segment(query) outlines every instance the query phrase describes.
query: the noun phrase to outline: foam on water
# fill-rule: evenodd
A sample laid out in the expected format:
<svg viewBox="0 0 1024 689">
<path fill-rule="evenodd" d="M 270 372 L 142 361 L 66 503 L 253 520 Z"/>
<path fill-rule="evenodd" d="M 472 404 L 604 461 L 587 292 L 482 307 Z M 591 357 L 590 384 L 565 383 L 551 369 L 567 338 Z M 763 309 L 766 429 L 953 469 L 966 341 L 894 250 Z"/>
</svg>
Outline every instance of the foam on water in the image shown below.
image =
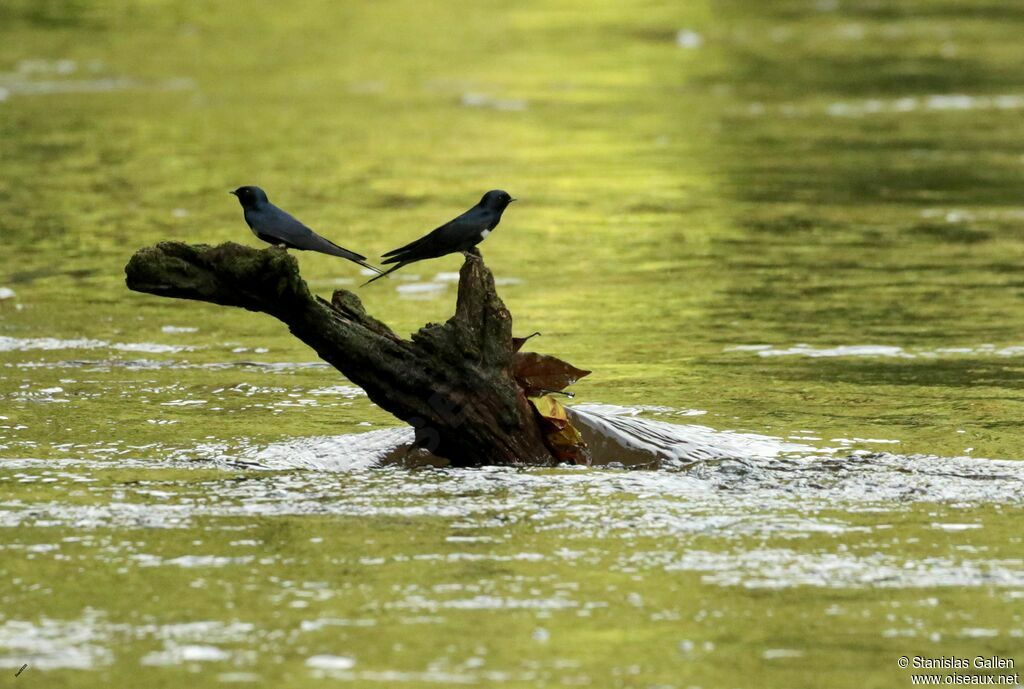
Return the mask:
<svg viewBox="0 0 1024 689">
<path fill-rule="evenodd" d="M 685 468 L 702 461 L 732 458 L 765 459 L 789 456 L 820 456 L 829 452 L 804 443 L 797 443 L 763 435 L 716 430 L 705 426 L 676 424 L 640 417 L 641 409 L 606 405 L 576 405 L 567 409 L 590 447 L 596 464 L 641 467 Z M 269 469 L 307 469 L 321 471 L 347 471 L 360 470 L 403 458 L 414 439 L 413 429 L 406 427 L 394 427 L 349 435 L 304 437 L 261 446 L 202 445 L 191 451 L 180 451 L 177 456 L 191 456 L 215 461 L 224 465 Z M 309 392 L 318 395 L 334 392 L 347 397 L 356 390 L 341 386 Z M 167 405 L 199 405 L 203 400 L 177 400 L 163 403 Z M 673 411 L 673 415 L 692 416 L 697 410 Z"/>
<path fill-rule="evenodd" d="M 0 336 L 0 352 L 42 350 L 47 351 L 77 349 L 93 350 L 98 349 L 110 349 L 119 351 L 151 353 L 176 353 L 194 351 L 194 347 L 176 345 L 149 343 L 113 343 L 101 340 L 84 338 L 76 339 L 62 339 L 49 337 L 35 338 L 19 338 L 7 336 Z"/>
<path fill-rule="evenodd" d="M 196 88 L 194 80 L 186 77 L 171 78 L 155 81 L 147 81 L 125 76 L 118 76 L 107 73 L 106 65 L 99 61 L 91 61 L 83 65 L 72 59 L 49 59 L 36 58 L 19 60 L 14 71 L 0 73 L 0 87 L 3 93 L 2 101 L 12 96 L 49 96 L 53 95 L 107 93 L 131 90 L 164 91 L 190 91 Z"/>
<path fill-rule="evenodd" d="M 306 662 L 306 666 L 312 668 L 328 670 L 345 670 L 353 668 L 356 663 L 354 659 L 346 656 L 326 655 L 318 655 L 307 658 Z"/>
<path fill-rule="evenodd" d="M 135 371 L 168 369 L 175 370 L 207 370 L 214 371 L 238 368 L 250 368 L 273 373 L 289 373 L 297 370 L 329 368 L 327 363 L 319 361 L 297 362 L 273 362 L 241 361 L 198 363 L 176 360 L 130 359 L 114 359 L 92 360 L 79 359 L 59 361 L 26 361 L 4 364 L 4 366 L 22 369 L 84 369 L 88 371 L 103 372 L 114 370 L 124 370 Z"/>
<path fill-rule="evenodd" d="M 319 471 L 352 471 L 373 467 L 411 444 L 415 438 L 412 427 L 397 427 L 341 436 L 327 436 L 303 438 L 275 443 L 262 447 L 246 448 L 240 451 L 217 447 L 212 458 L 219 463 L 267 469 L 307 469 Z"/>
<path fill-rule="evenodd" d="M 194 644 L 180 645 L 170 641 L 163 650 L 150 653 L 142 657 L 139 661 L 141 665 L 164 666 L 178 665 L 188 662 L 209 662 L 224 661 L 231 658 L 231 654 L 215 646 Z"/>
<path fill-rule="evenodd" d="M 615 477 L 576 470 L 553 479 L 557 485 L 585 482 L 590 490 L 620 490 L 625 482 L 631 489 L 660 494 L 698 496 L 707 501 L 707 488 L 742 488 L 750 495 L 775 496 L 796 493 L 808 499 L 836 500 L 858 504 L 892 501 L 1016 502 L 1024 493 L 1024 463 L 1009 460 L 874 453 L 841 449 L 856 439 L 833 438 L 830 448 L 758 434 L 716 430 L 706 426 L 646 419 L 637 408 L 589 404 L 567 407 L 570 415 L 592 450 L 596 465 L 615 467 L 660 468 L 664 471 L 641 471 Z M 362 472 L 406 459 L 414 434 L 410 427 L 393 427 L 355 434 L 298 438 L 265 445 L 206 444 L 172 453 L 176 461 L 202 460 L 223 466 L 273 470 L 303 469 L 318 472 Z M 495 479 L 529 483 L 531 474 L 507 474 L 500 467 L 461 473 L 459 482 L 492 484 Z M 898 443 L 893 439 L 858 439 L 863 443 Z"/>
<path fill-rule="evenodd" d="M 342 436 L 299 438 L 268 444 L 218 442 L 172 452 L 156 447 L 117 450 L 96 461 L 6 460 L 0 464 L 0 483 L 30 481 L 46 488 L 39 499 L 0 502 L 0 528 L 67 529 L 87 540 L 111 528 L 146 534 L 148 529 L 182 530 L 292 515 L 351 518 L 445 519 L 451 524 L 450 550 L 421 550 L 356 559 L 360 567 L 400 566 L 404 563 L 522 563 L 569 562 L 627 572 L 659 570 L 698 572 L 708 585 L 774 589 L 801 586 L 850 588 L 997 587 L 1013 590 L 1024 587 L 1024 560 L 962 549 L 954 556 L 905 555 L 892 541 L 897 514 L 924 504 L 927 520 L 914 526 L 919 537 L 983 538 L 990 521 L 964 511 L 974 506 L 1020 506 L 1024 500 L 1024 463 L 989 459 L 839 452 L 804 442 L 645 418 L 639 409 L 605 405 L 579 405 L 569 410 L 604 465 L 662 467 L 657 471 L 626 471 L 592 468 L 531 469 L 491 467 L 469 470 L 433 469 L 414 471 L 387 465 L 401 459 L 413 437 L 410 428 L 398 427 Z M 558 614 L 585 614 L 602 601 L 580 600 L 568 589 L 537 594 L 518 589 L 474 589 L 462 583 L 455 588 L 402 592 L 385 605 L 420 616 L 515 609 Z M 230 550 L 160 553 L 130 539 L 101 556 L 140 570 L 168 569 L 231 577 L 230 572 L 273 564 L 288 554 L 266 549 L 253 539 L 239 538 Z M 159 637 L 173 640 L 147 657 L 154 664 L 214 662 L 228 651 L 214 635 L 173 634 L 165 629 Z M 109 662 L 109 645 L 63 630 L 77 640 L 70 652 L 36 621 L 22 636 L 39 638 L 39 658 L 62 658 L 83 667 Z M 510 519 L 538 532 L 566 535 L 561 548 L 512 548 L 504 527 Z M 5 544 L 6 554 L 32 559 L 66 558 L 64 541 L 38 540 Z M 224 471 L 158 481 L 139 470 L 112 486 L 103 472 L 170 467 Z M 793 548 L 794 540 L 813 538 L 824 546 Z M 308 605 L 307 598 L 288 593 L 296 607 Z M 14 636 L 0 628 L 0 648 Z M 83 496 L 71 502 L 60 498 L 71 490 Z M 608 547 L 569 547 L 581 540 Z"/>
<path fill-rule="evenodd" d="M 461 96 L 460 102 L 465 107 L 486 108 L 503 111 L 512 111 L 519 112 L 527 110 L 529 105 L 527 101 L 523 99 L 507 98 L 499 98 L 487 94 L 477 93 L 466 93 Z"/>
<path fill-rule="evenodd" d="M 697 32 L 690 29 L 680 29 L 676 35 L 676 45 L 685 49 L 695 49 L 700 47 L 703 43 L 703 37 Z"/>
<path fill-rule="evenodd" d="M 108 665 L 114 661 L 118 647 L 130 639 L 153 639 L 163 641 L 164 649 L 147 654 L 140 659 L 141 665 L 176 665 L 188 662 L 208 662 L 225 661 L 234 658 L 236 662 L 247 660 L 242 654 L 228 652 L 210 644 L 217 643 L 236 643 L 248 639 L 256 630 L 253 624 L 210 620 L 176 624 L 130 624 L 109 622 L 103 612 L 88 608 L 79 618 L 58 620 L 45 617 L 35 621 L 8 619 L 0 625 L 0 648 L 5 655 L 0 655 L 0 667 L 16 669 L 27 663 L 34 671 L 62 669 L 89 670 Z"/>
<path fill-rule="evenodd" d="M 95 626 L 96 613 L 89 611 L 80 620 L 62 621 L 44 618 L 36 622 L 9 618 L 0 625 L 0 648 L 3 654 L 0 658 L 0 667 L 17 669 L 27 662 L 35 669 L 47 670 L 63 668 L 81 670 L 91 669 L 97 666 L 109 664 L 113 658 L 113 653 L 106 646 L 102 635 Z"/>
<path fill-rule="evenodd" d="M 811 358 L 835 358 L 856 357 L 871 358 L 932 359 L 956 356 L 980 356 L 1013 357 L 1024 356 L 1024 345 L 1017 345 L 998 347 L 992 344 L 985 344 L 970 346 L 908 350 L 900 346 L 871 344 L 851 345 L 840 345 L 829 347 L 819 347 L 801 343 L 787 347 L 778 347 L 767 344 L 738 345 L 725 348 L 726 352 L 753 352 L 762 357 L 773 357 L 796 356 Z"/>
<path fill-rule="evenodd" d="M 739 458 L 764 459 L 787 455 L 814 455 L 818 450 L 810 445 L 787 442 L 775 437 L 716 430 L 705 426 L 675 424 L 647 419 L 637 415 L 639 410 L 626 407 L 593 404 L 572 406 L 567 409 L 592 451 L 596 462 L 602 464 L 617 462 L 627 465 L 656 465 L 668 467 L 681 467 L 700 461 L 733 457 Z"/>
<path fill-rule="evenodd" d="M 762 116 L 770 113 L 791 117 L 806 117 L 824 115 L 835 118 L 858 118 L 889 115 L 900 115 L 982 111 L 1015 111 L 1024 109 L 1024 94 L 972 95 L 952 94 L 909 95 L 893 98 L 872 98 L 860 100 L 840 101 L 825 104 L 798 102 L 783 102 L 774 104 L 771 108 L 758 101 L 747 103 L 746 110 L 747 115 Z"/>
<path fill-rule="evenodd" d="M 404 298 L 415 299 L 429 299 L 440 294 L 448 289 L 450 283 L 438 282 L 413 282 L 411 283 L 400 284 L 395 286 L 395 291 Z"/>
<path fill-rule="evenodd" d="M 949 111 L 998 110 L 1018 110 L 1024 108 L 1024 95 L 1016 94 L 1004 94 L 989 96 L 978 96 L 963 94 L 935 94 L 920 97 L 909 96 L 893 99 L 872 99 L 848 102 L 837 102 L 828 106 L 827 113 L 835 117 L 860 117 L 877 114 L 907 113 L 918 111 L 932 112 Z"/>
<path fill-rule="evenodd" d="M 882 553 L 860 554 L 825 553 L 808 553 L 795 550 L 755 548 L 751 550 L 724 552 L 688 551 L 676 560 L 665 565 L 666 570 L 695 571 L 704 572 L 703 581 L 719 585 L 774 589 L 801 586 L 845 588 L 911 588 L 971 586 L 987 585 L 1005 587 L 1024 587 L 1024 569 L 1019 561 L 989 561 L 967 562 L 944 558 L 932 558 L 927 561 L 916 561 Z"/>
</svg>

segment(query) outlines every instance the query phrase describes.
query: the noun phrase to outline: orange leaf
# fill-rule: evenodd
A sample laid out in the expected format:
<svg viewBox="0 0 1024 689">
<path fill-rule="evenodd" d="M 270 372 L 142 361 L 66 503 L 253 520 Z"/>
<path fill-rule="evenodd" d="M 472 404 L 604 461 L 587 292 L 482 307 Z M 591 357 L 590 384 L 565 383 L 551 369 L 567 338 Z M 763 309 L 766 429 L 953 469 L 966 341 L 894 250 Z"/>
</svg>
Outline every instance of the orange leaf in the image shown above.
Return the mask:
<svg viewBox="0 0 1024 689">
<path fill-rule="evenodd" d="M 528 396 L 534 395 L 545 392 L 559 392 L 591 372 L 587 370 L 579 369 L 564 361 L 555 357 L 531 352 L 517 352 L 514 356 L 514 376 Z"/>
<path fill-rule="evenodd" d="M 586 465 L 592 464 L 590 452 L 580 433 L 569 421 L 565 408 L 557 399 L 550 395 L 545 395 L 540 397 L 532 397 L 528 398 L 540 418 L 540 426 L 546 444 L 557 459 L 561 460 Z"/>
</svg>

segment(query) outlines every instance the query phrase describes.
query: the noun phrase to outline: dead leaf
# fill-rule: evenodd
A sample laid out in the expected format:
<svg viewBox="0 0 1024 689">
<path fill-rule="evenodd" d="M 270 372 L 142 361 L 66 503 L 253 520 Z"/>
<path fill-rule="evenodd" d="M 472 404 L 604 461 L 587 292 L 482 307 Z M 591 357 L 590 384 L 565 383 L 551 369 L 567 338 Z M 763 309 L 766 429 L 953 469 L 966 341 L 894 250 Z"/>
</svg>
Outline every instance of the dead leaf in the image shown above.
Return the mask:
<svg viewBox="0 0 1024 689">
<path fill-rule="evenodd" d="M 514 376 L 529 397 L 546 392 L 559 392 L 583 377 L 590 375 L 591 371 L 579 369 L 564 361 L 555 357 L 531 352 L 517 352 L 514 356 Z"/>
<path fill-rule="evenodd" d="M 519 352 L 528 340 L 536 336 L 540 336 L 542 334 L 539 332 L 535 332 L 531 334 L 522 338 L 518 337 L 512 337 L 513 353 Z"/>
<path fill-rule="evenodd" d="M 557 459 L 582 465 L 591 465 L 590 451 L 579 432 L 568 419 L 565 408 L 557 399 L 550 395 L 528 398 L 540 418 L 540 426 L 546 444 Z"/>
</svg>

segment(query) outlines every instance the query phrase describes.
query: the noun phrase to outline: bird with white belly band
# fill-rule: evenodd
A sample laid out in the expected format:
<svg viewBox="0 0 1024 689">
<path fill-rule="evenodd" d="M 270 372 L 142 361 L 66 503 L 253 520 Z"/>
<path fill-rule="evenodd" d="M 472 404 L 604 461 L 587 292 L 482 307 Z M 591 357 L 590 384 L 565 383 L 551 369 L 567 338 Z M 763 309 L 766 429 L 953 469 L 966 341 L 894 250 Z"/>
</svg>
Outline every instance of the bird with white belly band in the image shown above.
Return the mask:
<svg viewBox="0 0 1024 689">
<path fill-rule="evenodd" d="M 397 270 L 411 263 L 431 258 L 436 258 L 452 253 L 468 251 L 484 240 L 498 225 L 504 211 L 511 202 L 516 200 L 503 190 L 491 190 L 484 195 L 478 204 L 469 210 L 421 238 L 397 249 L 385 253 L 383 263 L 396 265 L 380 275 L 376 276 L 364 284 L 368 284 Z"/>
</svg>

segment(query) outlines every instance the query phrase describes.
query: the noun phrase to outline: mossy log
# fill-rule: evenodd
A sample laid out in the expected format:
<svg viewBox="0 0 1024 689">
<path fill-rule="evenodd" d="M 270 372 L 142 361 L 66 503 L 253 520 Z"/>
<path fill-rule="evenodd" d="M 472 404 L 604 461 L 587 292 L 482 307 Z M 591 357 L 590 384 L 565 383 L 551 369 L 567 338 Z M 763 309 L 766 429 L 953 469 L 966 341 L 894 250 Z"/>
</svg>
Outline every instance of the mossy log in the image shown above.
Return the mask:
<svg viewBox="0 0 1024 689">
<path fill-rule="evenodd" d="M 454 466 L 531 464 L 551 465 L 557 462 L 543 441 L 535 413 L 513 376 L 512 317 L 496 292 L 493 276 L 478 253 L 467 255 L 461 270 L 455 315 L 443 324 L 428 324 L 405 341 L 380 321 L 367 314 L 359 298 L 349 290 L 336 290 L 330 303 L 314 295 L 300 276 L 296 259 L 280 248 L 256 249 L 229 242 L 216 246 L 166 242 L 138 250 L 126 265 L 127 285 L 132 290 L 161 296 L 197 300 L 269 314 L 286 324 L 292 333 L 364 391 L 372 401 L 416 429 L 416 445 L 450 461 Z"/>
</svg>

